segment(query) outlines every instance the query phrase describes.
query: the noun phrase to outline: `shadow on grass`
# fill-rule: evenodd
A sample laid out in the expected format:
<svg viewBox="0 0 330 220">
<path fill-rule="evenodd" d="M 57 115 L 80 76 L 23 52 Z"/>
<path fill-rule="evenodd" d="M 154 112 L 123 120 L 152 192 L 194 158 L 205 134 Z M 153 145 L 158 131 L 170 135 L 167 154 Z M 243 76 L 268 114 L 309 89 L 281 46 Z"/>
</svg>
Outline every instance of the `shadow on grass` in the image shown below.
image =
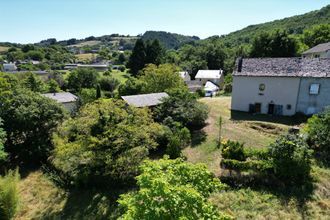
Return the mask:
<svg viewBox="0 0 330 220">
<path fill-rule="evenodd" d="M 277 123 L 286 125 L 291 126 L 303 123 L 307 121 L 308 117 L 303 115 L 285 116 L 279 116 L 263 114 L 255 114 L 244 112 L 231 110 L 231 120 L 236 121 L 260 121 L 264 122 Z"/>
<path fill-rule="evenodd" d="M 313 193 L 315 189 L 315 185 L 313 179 L 311 178 L 302 185 L 293 185 L 289 186 L 284 184 L 280 181 L 274 177 L 271 177 L 267 175 L 253 174 L 249 174 L 247 175 L 225 175 L 220 177 L 221 182 L 225 183 L 234 189 L 247 188 L 257 191 L 269 193 L 275 195 L 280 200 L 282 205 L 285 206 L 293 199 L 297 202 L 297 208 L 301 215 L 302 215 L 302 219 L 306 219 L 307 209 L 306 203 L 312 198 Z"/>
<path fill-rule="evenodd" d="M 113 189 L 109 188 L 107 189 L 73 189 L 68 191 L 64 206 L 62 210 L 56 213 L 43 213 L 40 219 L 117 219 L 120 215 L 120 209 L 118 205 L 117 201 L 120 195 L 129 191 L 133 189 Z"/>
<path fill-rule="evenodd" d="M 193 131 L 191 135 L 191 147 L 195 147 L 199 145 L 205 141 L 206 141 L 207 135 L 205 131 L 201 129 L 199 130 Z"/>
</svg>

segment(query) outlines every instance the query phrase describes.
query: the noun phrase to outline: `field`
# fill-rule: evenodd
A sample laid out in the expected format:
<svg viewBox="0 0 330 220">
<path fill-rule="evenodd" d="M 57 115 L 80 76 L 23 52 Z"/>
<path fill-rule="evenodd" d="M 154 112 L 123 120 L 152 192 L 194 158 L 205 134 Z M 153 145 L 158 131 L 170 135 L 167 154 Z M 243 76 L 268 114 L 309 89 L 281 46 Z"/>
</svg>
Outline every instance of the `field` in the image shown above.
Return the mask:
<svg viewBox="0 0 330 220">
<path fill-rule="evenodd" d="M 101 43 L 101 41 L 86 41 L 84 42 L 68 46 L 69 47 L 80 47 L 89 46 L 93 46 L 97 45 Z"/>
<path fill-rule="evenodd" d="M 75 56 L 79 61 L 83 62 L 87 62 L 92 61 L 95 57 L 96 59 L 97 54 L 89 53 L 85 53 L 87 54 L 76 54 Z"/>
<path fill-rule="evenodd" d="M 246 182 L 220 193 L 214 194 L 209 200 L 222 211 L 235 216 L 239 219 L 327 219 L 330 214 L 330 169 L 313 166 L 313 184 L 302 189 L 291 189 L 263 187 Z M 23 174 L 20 185 L 21 206 L 15 219 L 111 219 L 116 217 L 116 198 L 126 190 L 103 191 L 96 189 L 90 189 L 66 191 L 58 186 L 40 170 L 36 170 Z M 204 162 L 218 177 L 222 173 L 219 167 L 220 153 L 216 146 L 218 130 L 217 122 L 220 115 L 223 119 L 223 137 L 226 138 L 245 142 L 246 146 L 260 148 L 264 147 L 276 139 L 277 135 L 285 133 L 291 125 L 298 123 L 291 118 L 263 116 L 252 116 L 248 114 L 234 112 L 230 111 L 231 97 L 219 97 L 215 98 L 204 98 L 200 100 L 209 106 L 210 112 L 207 126 L 202 130 L 195 133 L 191 147 L 185 149 L 184 153 L 189 162 Z M 124 78 L 118 71 L 112 74 Z"/>
<path fill-rule="evenodd" d="M 0 46 L 0 53 L 2 53 L 6 52 L 9 48 L 9 47 Z"/>
</svg>

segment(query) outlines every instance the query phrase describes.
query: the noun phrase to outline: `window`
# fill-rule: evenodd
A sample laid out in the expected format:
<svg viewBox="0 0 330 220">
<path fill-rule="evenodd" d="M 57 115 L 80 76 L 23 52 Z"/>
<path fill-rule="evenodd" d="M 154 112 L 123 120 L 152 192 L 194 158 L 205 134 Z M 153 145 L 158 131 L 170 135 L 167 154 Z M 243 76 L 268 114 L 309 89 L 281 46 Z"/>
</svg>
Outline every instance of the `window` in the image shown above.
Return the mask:
<svg viewBox="0 0 330 220">
<path fill-rule="evenodd" d="M 291 110 L 292 107 L 291 104 L 288 104 L 287 106 L 287 110 Z"/>
<path fill-rule="evenodd" d="M 310 85 L 309 94 L 314 95 L 315 95 L 319 94 L 320 84 L 312 84 Z"/>
<path fill-rule="evenodd" d="M 266 90 L 265 89 L 265 84 L 260 84 L 259 86 L 259 90 L 262 91 Z"/>
</svg>

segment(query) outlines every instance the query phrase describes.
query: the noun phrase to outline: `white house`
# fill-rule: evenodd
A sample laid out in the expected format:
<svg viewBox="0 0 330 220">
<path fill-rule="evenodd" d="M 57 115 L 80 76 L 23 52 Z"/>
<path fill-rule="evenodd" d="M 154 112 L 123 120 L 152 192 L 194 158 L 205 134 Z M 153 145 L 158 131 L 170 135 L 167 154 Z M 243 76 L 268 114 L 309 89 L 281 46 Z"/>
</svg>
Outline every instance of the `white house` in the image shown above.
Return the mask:
<svg viewBox="0 0 330 220">
<path fill-rule="evenodd" d="M 196 75 L 195 78 L 197 80 L 203 83 L 204 86 L 207 82 L 208 81 L 210 81 L 214 83 L 220 87 L 220 89 L 222 89 L 224 81 L 224 77 L 223 72 L 222 70 L 199 70 Z"/>
<path fill-rule="evenodd" d="M 15 64 L 11 63 L 6 63 L 8 64 L 3 64 L 3 71 L 6 72 L 16 71 L 17 70 L 17 66 Z"/>
<path fill-rule="evenodd" d="M 77 107 L 77 105 L 78 97 L 72 94 L 73 93 L 65 92 L 61 92 L 57 93 L 50 93 L 42 94 L 43 96 L 54 100 L 59 103 L 61 103 L 64 107 L 66 109 L 70 112 L 72 112 L 76 111 Z"/>
<path fill-rule="evenodd" d="M 251 58 L 249 59 L 239 59 L 236 64 L 236 69 L 233 74 L 233 85 L 231 109 L 233 110 L 274 115 L 293 115 L 299 112 L 308 115 L 320 112 L 326 107 L 330 105 L 330 59 L 326 58 L 309 59 L 297 58 Z"/>
<path fill-rule="evenodd" d="M 326 43 L 320 44 L 308 50 L 303 53 L 303 58 L 330 58 L 330 42 Z"/>
<path fill-rule="evenodd" d="M 184 82 L 190 81 L 191 79 L 190 75 L 189 74 L 187 71 L 183 71 L 179 72 L 180 77 L 184 80 Z"/>
<path fill-rule="evenodd" d="M 218 86 L 212 82 L 210 81 L 206 82 L 206 83 L 204 87 L 205 95 L 207 97 L 212 97 L 216 95 L 219 91 L 220 90 L 219 86 Z"/>
</svg>

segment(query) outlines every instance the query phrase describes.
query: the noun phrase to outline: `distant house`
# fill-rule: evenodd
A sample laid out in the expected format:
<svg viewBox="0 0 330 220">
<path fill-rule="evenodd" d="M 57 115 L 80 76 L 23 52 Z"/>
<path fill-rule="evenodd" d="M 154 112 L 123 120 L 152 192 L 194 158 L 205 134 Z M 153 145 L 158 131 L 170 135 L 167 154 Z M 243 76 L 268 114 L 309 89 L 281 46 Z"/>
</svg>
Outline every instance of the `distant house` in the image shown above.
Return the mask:
<svg viewBox="0 0 330 220">
<path fill-rule="evenodd" d="M 76 111 L 77 107 L 77 105 L 78 97 L 72 94 L 73 93 L 65 92 L 61 92 L 57 93 L 50 93 L 42 94 L 43 96 L 54 100 L 59 103 L 61 103 L 64 107 L 66 109 L 70 112 L 72 112 Z"/>
<path fill-rule="evenodd" d="M 320 112 L 326 107 L 330 105 L 330 59 L 324 58 L 313 59 L 291 58 L 252 58 L 250 59 L 239 59 L 236 64 L 236 68 L 233 74 L 232 110 L 275 115 L 293 115 L 298 112 L 308 115 Z"/>
<path fill-rule="evenodd" d="M 191 78 L 188 72 L 186 71 L 183 71 L 179 72 L 180 77 L 186 82 L 191 80 Z"/>
<path fill-rule="evenodd" d="M 4 64 L 3 65 L 3 71 L 6 72 L 16 71 L 17 70 L 17 66 L 15 64 L 11 63 L 6 63 Z"/>
<path fill-rule="evenodd" d="M 330 58 L 330 42 L 326 43 L 320 44 L 308 50 L 303 53 L 303 58 Z"/>
<path fill-rule="evenodd" d="M 144 94 L 138 95 L 122 96 L 121 98 L 125 101 L 130 105 L 136 107 L 153 107 L 158 105 L 162 103 L 162 99 L 170 96 L 167 95 L 169 94 L 162 92 L 164 93 L 158 93 Z"/>
<path fill-rule="evenodd" d="M 197 92 L 198 90 L 202 90 L 203 87 L 202 82 L 195 80 L 190 80 L 192 81 L 187 81 L 185 82 L 188 88 L 191 93 Z"/>
<path fill-rule="evenodd" d="M 98 71 L 107 71 L 109 67 L 109 65 L 107 64 L 66 64 L 64 68 L 64 69 L 69 70 L 79 68 L 90 68 L 94 69 Z"/>
<path fill-rule="evenodd" d="M 207 97 L 212 97 L 216 95 L 219 91 L 220 90 L 219 86 L 218 86 L 212 82 L 210 81 L 206 82 L 206 83 L 204 87 L 205 95 Z"/>
<path fill-rule="evenodd" d="M 210 81 L 214 83 L 220 87 L 220 89 L 222 89 L 224 81 L 224 77 L 223 72 L 222 70 L 199 70 L 196 75 L 195 78 L 196 80 L 200 81 L 205 85 L 207 81 Z"/>
</svg>

